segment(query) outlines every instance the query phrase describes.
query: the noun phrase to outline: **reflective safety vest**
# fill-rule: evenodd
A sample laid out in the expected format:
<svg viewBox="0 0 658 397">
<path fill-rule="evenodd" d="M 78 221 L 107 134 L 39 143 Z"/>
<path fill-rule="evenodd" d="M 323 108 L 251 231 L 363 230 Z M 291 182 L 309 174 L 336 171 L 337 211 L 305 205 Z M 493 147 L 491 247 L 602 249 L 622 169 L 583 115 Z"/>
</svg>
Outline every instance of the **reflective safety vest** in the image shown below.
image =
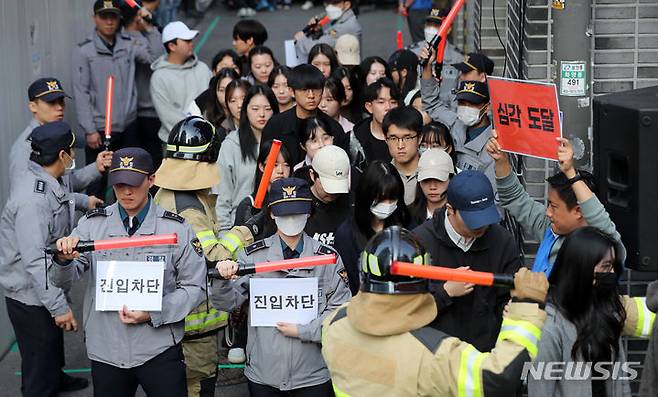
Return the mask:
<svg viewBox="0 0 658 397">
<path fill-rule="evenodd" d="M 208 302 L 204 301 L 189 314 L 185 318 L 185 337 L 200 335 L 209 333 L 227 325 L 228 319 L 228 313 L 216 310 L 210 306 Z"/>
</svg>

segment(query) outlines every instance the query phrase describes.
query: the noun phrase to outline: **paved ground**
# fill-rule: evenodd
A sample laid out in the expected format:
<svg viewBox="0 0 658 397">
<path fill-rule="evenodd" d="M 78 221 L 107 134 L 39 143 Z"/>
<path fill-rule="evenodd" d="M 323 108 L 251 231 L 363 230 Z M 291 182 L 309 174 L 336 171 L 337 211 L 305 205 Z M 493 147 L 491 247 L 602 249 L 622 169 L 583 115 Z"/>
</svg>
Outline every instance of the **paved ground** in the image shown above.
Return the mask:
<svg viewBox="0 0 658 397">
<path fill-rule="evenodd" d="M 377 9 L 370 7 L 363 7 L 359 18 L 364 29 L 362 53 L 362 57 L 377 55 L 387 58 L 395 49 L 395 32 L 399 22 L 391 8 Z M 208 63 L 218 50 L 231 47 L 231 39 L 232 28 L 237 19 L 234 11 L 228 11 L 218 4 L 211 7 L 201 20 L 184 20 L 202 32 L 197 42 L 200 58 Z M 268 44 L 279 59 L 283 62 L 283 41 L 291 38 L 295 32 L 300 30 L 311 17 L 322 12 L 319 7 L 305 12 L 297 6 L 290 10 L 260 13 L 255 17 L 266 26 L 269 32 Z M 65 337 L 67 370 L 71 371 L 73 375 L 86 377 L 90 379 L 89 364 L 83 342 L 83 335 L 81 331 L 77 333 L 67 333 Z M 0 396 L 20 396 L 20 377 L 16 374 L 20 369 L 20 356 L 14 348 L 0 363 Z M 248 395 L 245 383 L 228 386 L 218 386 L 216 395 L 228 397 L 240 397 Z M 78 322 L 82 325 L 81 312 L 84 283 L 80 283 L 74 289 L 72 295 L 74 312 L 78 318 Z M 65 395 L 72 397 L 92 396 L 91 387 L 83 391 Z M 234 378 L 237 370 L 220 370 L 220 376 Z M 406 25 L 403 29 L 406 44 L 410 43 Z M 139 395 L 145 395 L 140 391 Z"/>
</svg>

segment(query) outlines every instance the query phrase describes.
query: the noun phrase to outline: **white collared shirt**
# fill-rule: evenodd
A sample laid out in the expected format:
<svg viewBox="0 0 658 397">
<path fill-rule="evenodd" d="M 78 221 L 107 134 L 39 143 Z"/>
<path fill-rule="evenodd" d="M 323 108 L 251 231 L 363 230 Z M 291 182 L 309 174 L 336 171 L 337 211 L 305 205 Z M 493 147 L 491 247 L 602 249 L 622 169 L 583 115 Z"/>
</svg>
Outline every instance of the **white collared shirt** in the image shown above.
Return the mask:
<svg viewBox="0 0 658 397">
<path fill-rule="evenodd" d="M 475 240 L 475 238 L 466 238 L 460 235 L 454 228 L 448 218 L 448 214 L 446 210 L 445 215 L 444 223 L 446 231 L 448 235 L 455 245 L 457 245 L 463 252 L 467 252 L 471 247 Z"/>
</svg>

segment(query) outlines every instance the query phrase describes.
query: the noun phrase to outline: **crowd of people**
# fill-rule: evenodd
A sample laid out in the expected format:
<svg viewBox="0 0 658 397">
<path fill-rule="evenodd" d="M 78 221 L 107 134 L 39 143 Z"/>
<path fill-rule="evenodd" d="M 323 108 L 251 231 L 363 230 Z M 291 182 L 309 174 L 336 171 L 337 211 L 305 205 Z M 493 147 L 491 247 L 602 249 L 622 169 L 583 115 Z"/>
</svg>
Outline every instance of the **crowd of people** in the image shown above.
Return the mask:
<svg viewBox="0 0 658 397">
<path fill-rule="evenodd" d="M 0 220 L 0 280 L 21 355 L 22 393 L 26 396 L 50 396 L 87 387 L 87 380 L 65 374 L 63 332 L 79 329 L 69 295 L 72 285 L 90 274 L 84 297 L 83 325 L 95 396 L 133 396 L 138 386 L 152 396 L 213 396 L 217 382 L 219 333 L 225 331 L 231 363 L 242 363 L 251 396 L 449 396 L 516 395 L 521 392 L 524 362 L 563 362 L 606 365 L 627 361 L 621 336 L 651 337 L 658 303 L 658 284 L 652 284 L 646 298 L 622 296 L 616 288 L 627 256 L 621 237 L 596 194 L 593 175 L 575 167 L 571 142 L 561 138 L 557 152 L 559 169 L 548 180 L 548 206 L 533 200 L 524 188 L 510 155 L 502 150 L 492 123 L 487 77 L 494 73 L 494 62 L 482 53 L 463 54 L 448 41 L 443 64 L 436 64 L 436 49 L 430 46 L 449 11 L 423 1 L 400 1 L 399 12 L 407 14 L 414 44 L 384 57 L 360 57 L 361 28 L 351 0 L 325 0 L 328 22 L 313 19 L 295 36 L 297 55 L 306 62 L 292 68 L 280 64 L 267 44 L 268 32 L 256 19 L 240 19 L 233 28 L 233 48 L 219 49 L 208 66 L 193 53 L 197 32 L 176 19 L 162 22 L 174 1 L 139 1 L 136 9 L 115 0 L 96 0 L 93 7 L 94 32 L 74 48 L 72 92 L 69 97 L 56 77 L 39 78 L 28 87 L 28 107 L 33 117 L 12 148 L 10 172 L 11 193 Z M 260 326 L 250 321 L 250 290 L 255 279 L 317 280 L 317 317 L 305 324 L 278 322 L 273 326 Z M 161 310 L 97 309 L 102 265 L 128 262 L 133 266 L 162 262 Z M 529 396 L 630 396 L 629 379 L 591 375 L 577 381 L 528 377 Z M 395 261 L 509 275 L 514 283 L 506 288 L 402 276 L 392 269 Z M 176 233 L 178 245 L 143 246 L 86 252 L 79 247 L 87 240 Z M 253 264 L 318 256 L 336 255 L 334 264 L 255 273 Z M 656 342 L 651 343 L 641 390 L 644 397 L 657 394 Z M 541 242 L 532 266 L 525 267 L 520 232 Z M 111 134 L 106 129 L 106 76 L 115 76 Z M 85 167 L 75 167 L 75 130 L 85 133 Z M 75 100 L 76 127 L 62 120 L 70 97 Z M 251 2 L 235 1 L 241 16 L 251 16 Z M 264 0 L 253 7 L 266 10 L 277 5 Z M 44 257 L 46 246 L 56 253 Z"/>
</svg>

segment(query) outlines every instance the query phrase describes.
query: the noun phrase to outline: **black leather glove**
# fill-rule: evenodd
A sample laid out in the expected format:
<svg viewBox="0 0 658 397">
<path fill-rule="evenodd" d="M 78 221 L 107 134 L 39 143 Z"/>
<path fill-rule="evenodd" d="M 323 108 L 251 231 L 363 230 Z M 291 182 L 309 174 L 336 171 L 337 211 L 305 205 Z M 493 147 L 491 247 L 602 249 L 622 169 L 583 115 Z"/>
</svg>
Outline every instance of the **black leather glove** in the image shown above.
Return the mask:
<svg viewBox="0 0 658 397">
<path fill-rule="evenodd" d="M 247 220 L 244 224 L 239 226 L 244 226 L 248 228 L 254 237 L 261 233 L 263 229 L 266 218 L 268 213 L 266 210 L 262 210 Z"/>
</svg>

